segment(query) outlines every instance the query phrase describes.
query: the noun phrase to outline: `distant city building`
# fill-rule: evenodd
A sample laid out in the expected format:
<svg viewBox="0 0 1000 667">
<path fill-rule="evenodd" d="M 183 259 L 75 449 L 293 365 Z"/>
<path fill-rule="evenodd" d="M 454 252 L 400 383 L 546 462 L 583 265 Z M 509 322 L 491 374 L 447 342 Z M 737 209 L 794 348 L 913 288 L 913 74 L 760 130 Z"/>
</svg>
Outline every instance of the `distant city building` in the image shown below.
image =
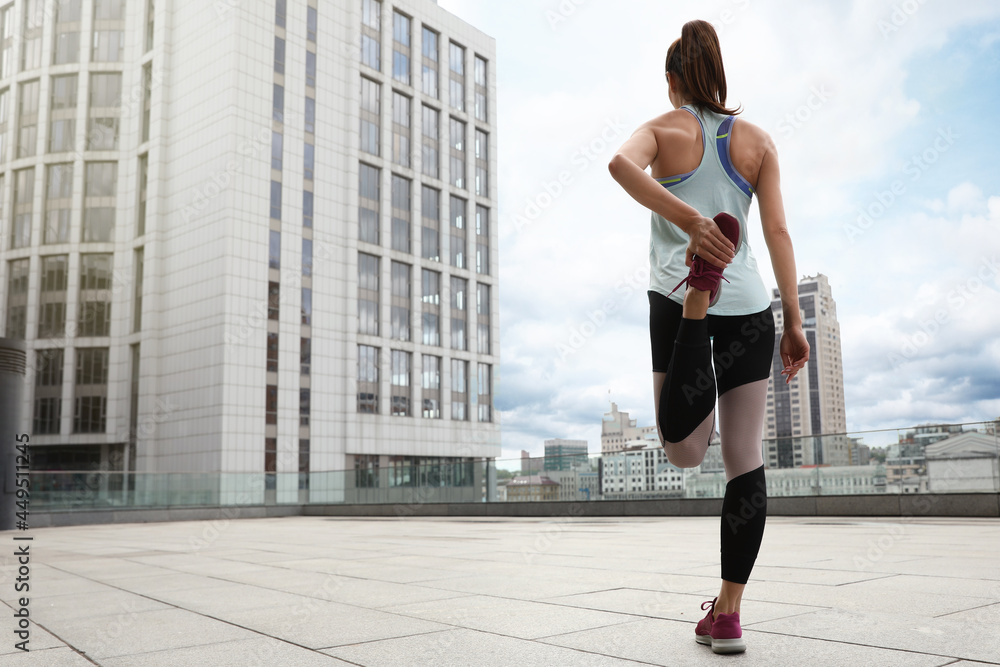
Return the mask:
<svg viewBox="0 0 1000 667">
<path fill-rule="evenodd" d="M 620 412 L 616 403 L 612 402 L 610 412 L 605 413 L 602 422 L 601 449 L 602 454 L 620 451 L 628 444 L 636 440 L 646 440 L 659 446 L 659 437 L 656 425 L 641 427 L 637 427 L 635 419 L 631 419 L 628 412 Z"/>
<path fill-rule="evenodd" d="M 783 469 L 769 469 L 766 473 L 766 481 L 767 493 L 769 497 L 812 495 L 833 495 L 886 493 L 884 469 L 880 466 L 814 466 Z M 697 473 L 688 476 L 685 482 L 685 497 L 691 498 L 708 497 L 724 497 L 726 482 L 724 473 Z"/>
<path fill-rule="evenodd" d="M 905 439 L 898 443 L 887 446 L 885 464 L 887 484 L 891 487 L 902 486 L 904 480 L 909 480 L 905 486 L 911 487 L 916 483 L 913 478 L 919 478 L 925 476 L 925 444 Z"/>
<path fill-rule="evenodd" d="M 928 445 L 925 450 L 927 471 L 927 490 L 934 492 L 984 491 L 1000 491 L 1000 445 L 996 434 L 986 434 L 975 432 L 966 432 Z"/>
<path fill-rule="evenodd" d="M 959 424 L 927 424 L 920 425 L 900 436 L 899 441 L 900 444 L 913 444 L 925 446 L 950 437 L 963 432 L 963 425 Z"/>
<path fill-rule="evenodd" d="M 670 464 L 663 449 L 659 444 L 639 439 L 625 444 L 624 450 L 602 455 L 600 464 L 601 494 L 603 500 L 625 500 L 659 498 L 683 497 L 685 478 L 689 473 Z"/>
<path fill-rule="evenodd" d="M 601 499 L 600 490 L 600 479 L 597 471 L 577 469 L 578 470 L 554 470 L 544 473 L 548 478 L 559 484 L 558 501 L 582 501 L 597 500 Z"/>
<path fill-rule="evenodd" d="M 521 450 L 521 473 L 528 475 L 539 472 L 543 469 L 544 460 L 543 457 L 532 457 L 529 452 L 525 450 Z"/>
<path fill-rule="evenodd" d="M 549 439 L 544 442 L 544 449 L 545 457 L 543 469 L 547 471 L 558 470 L 569 470 L 576 468 L 589 466 L 587 441 L 583 440 Z"/>
<path fill-rule="evenodd" d="M 506 501 L 511 502 L 519 502 L 556 501 L 560 499 L 559 494 L 560 484 L 547 476 L 539 475 L 514 477 L 506 484 Z"/>
<path fill-rule="evenodd" d="M 775 289 L 771 306 L 777 331 L 771 377 L 769 381 L 764 432 L 765 446 L 764 459 L 768 468 L 789 468 L 810 465 L 846 466 L 851 463 L 846 432 L 846 423 L 840 331 L 835 303 L 827 277 L 822 274 L 801 279 L 798 286 L 799 302 L 805 334 L 810 346 L 810 360 L 790 384 L 786 384 L 778 346 L 783 325 L 780 295 Z"/>
</svg>

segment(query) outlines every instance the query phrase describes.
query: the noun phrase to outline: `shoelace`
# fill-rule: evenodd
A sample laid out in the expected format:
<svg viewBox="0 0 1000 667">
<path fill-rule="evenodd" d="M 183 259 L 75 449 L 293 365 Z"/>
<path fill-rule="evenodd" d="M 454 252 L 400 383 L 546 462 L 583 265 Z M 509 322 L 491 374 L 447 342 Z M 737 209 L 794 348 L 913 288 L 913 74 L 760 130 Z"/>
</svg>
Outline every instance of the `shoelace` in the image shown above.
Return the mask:
<svg viewBox="0 0 1000 667">
<path fill-rule="evenodd" d="M 692 278 L 699 278 L 707 276 L 716 277 L 729 283 L 730 282 L 722 273 L 721 269 L 695 255 L 691 268 L 694 273 L 691 272 L 671 291 L 670 296 L 682 286 L 689 283 Z"/>
</svg>

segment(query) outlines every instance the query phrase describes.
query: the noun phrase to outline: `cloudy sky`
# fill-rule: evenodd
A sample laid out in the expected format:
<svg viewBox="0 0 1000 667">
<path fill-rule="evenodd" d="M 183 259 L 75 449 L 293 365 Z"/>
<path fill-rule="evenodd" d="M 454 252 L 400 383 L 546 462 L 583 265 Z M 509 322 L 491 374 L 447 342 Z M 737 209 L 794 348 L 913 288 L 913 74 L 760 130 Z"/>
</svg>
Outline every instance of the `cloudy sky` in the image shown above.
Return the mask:
<svg viewBox="0 0 1000 667">
<path fill-rule="evenodd" d="M 800 275 L 827 274 L 841 322 L 848 429 L 854 431 L 895 428 L 930 422 L 982 421 L 1000 416 L 1000 170 L 995 166 L 1000 140 L 1000 3 L 989 0 L 936 1 L 658 0 L 439 0 L 439 4 L 497 39 L 501 313 L 501 362 L 496 398 L 503 429 L 502 459 L 517 458 L 521 449 L 540 454 L 544 438 L 587 439 L 592 452 L 599 451 L 600 421 L 610 398 L 644 425 L 654 423 L 647 320 L 649 215 L 611 180 L 605 165 L 638 124 L 670 108 L 662 71 L 666 49 L 686 21 L 700 17 L 717 25 L 726 65 L 730 102 L 745 106 L 745 118 L 769 131 L 779 147 L 785 203 Z M 775 283 L 753 205 L 750 240 L 769 290 Z M 872 445 L 896 438 L 894 434 L 865 436 Z"/>
</svg>

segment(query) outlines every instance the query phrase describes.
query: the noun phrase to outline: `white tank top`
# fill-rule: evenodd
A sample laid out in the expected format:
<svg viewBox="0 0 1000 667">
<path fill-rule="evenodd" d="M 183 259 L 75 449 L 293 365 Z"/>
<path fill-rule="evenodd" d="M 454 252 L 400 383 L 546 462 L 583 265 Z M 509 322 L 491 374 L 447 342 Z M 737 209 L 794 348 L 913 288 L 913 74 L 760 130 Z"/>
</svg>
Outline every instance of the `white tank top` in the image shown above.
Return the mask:
<svg viewBox="0 0 1000 667">
<path fill-rule="evenodd" d="M 729 282 L 722 281 L 720 299 L 707 312 L 714 315 L 744 315 L 757 313 L 770 307 L 770 298 L 761 278 L 755 258 L 747 241 L 747 218 L 754 189 L 732 165 L 729 153 L 730 135 L 735 116 L 728 116 L 684 106 L 700 123 L 704 147 L 702 161 L 696 169 L 685 174 L 657 179 L 669 191 L 707 217 L 713 218 L 720 212 L 729 213 L 740 222 L 741 242 L 733 261 L 722 274 Z M 679 303 L 683 302 L 684 287 L 671 295 L 671 291 L 689 274 L 684 262 L 690 236 L 655 212 L 651 219 L 650 265 L 650 288 Z"/>
</svg>

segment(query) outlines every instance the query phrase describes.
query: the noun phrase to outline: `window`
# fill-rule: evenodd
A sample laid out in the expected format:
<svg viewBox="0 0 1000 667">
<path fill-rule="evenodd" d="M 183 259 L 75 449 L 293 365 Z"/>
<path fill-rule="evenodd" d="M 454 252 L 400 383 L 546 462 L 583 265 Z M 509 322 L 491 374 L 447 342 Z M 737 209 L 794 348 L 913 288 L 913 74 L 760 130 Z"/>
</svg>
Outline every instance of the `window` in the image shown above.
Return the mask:
<svg viewBox="0 0 1000 667">
<path fill-rule="evenodd" d="M 122 61 L 125 9 L 125 0 L 94 0 L 94 25 L 92 61 L 117 62 Z"/>
<path fill-rule="evenodd" d="M 280 132 L 272 131 L 271 164 L 271 168 L 275 170 L 281 171 L 283 166 L 283 134 Z"/>
<path fill-rule="evenodd" d="M 314 180 L 315 155 L 314 144 L 306 143 L 304 145 L 304 171 L 303 178 L 308 181 Z"/>
<path fill-rule="evenodd" d="M 277 424 L 278 400 L 278 389 L 277 385 L 271 384 L 266 385 L 265 420 L 265 424 Z"/>
<path fill-rule="evenodd" d="M 106 430 L 107 380 L 108 376 L 108 348 L 81 348 L 76 350 L 75 400 L 74 409 L 74 433 L 100 433 Z"/>
<path fill-rule="evenodd" d="M 6 78 L 13 74 L 13 63 L 15 56 L 15 34 L 18 32 L 14 24 L 15 19 L 14 4 L 12 1 L 0 10 L 0 78 Z"/>
<path fill-rule="evenodd" d="M 392 218 L 391 241 L 393 249 L 405 253 L 410 253 L 411 192 L 411 181 L 393 173 L 391 198 L 392 202 Z"/>
<path fill-rule="evenodd" d="M 142 69 L 142 92 L 143 96 L 142 119 L 142 129 L 141 142 L 149 141 L 151 125 L 151 99 L 153 82 L 152 77 L 152 70 L 151 63 L 146 63 Z"/>
<path fill-rule="evenodd" d="M 145 52 L 152 50 L 154 42 L 154 36 L 155 0 L 148 0 L 147 5 L 146 18 Z M 282 2 L 284 0 L 278 0 L 278 2 Z"/>
<path fill-rule="evenodd" d="M 279 332 L 268 332 L 267 337 L 267 346 L 266 355 L 267 361 L 266 368 L 267 372 L 278 372 L 279 346 Z"/>
<path fill-rule="evenodd" d="M 90 78 L 89 107 L 89 123 L 87 141 L 88 150 L 114 150 L 118 149 L 119 120 L 121 101 L 121 74 L 115 73 L 91 73 Z"/>
<path fill-rule="evenodd" d="M 137 227 L 136 232 L 137 236 L 145 235 L 146 227 L 147 201 L 148 177 L 148 152 L 139 156 L 138 161 L 139 184 L 137 214 Z"/>
<path fill-rule="evenodd" d="M 357 397 L 357 408 L 359 413 L 378 414 L 379 379 L 378 375 L 379 355 L 379 348 L 363 345 L 358 345 L 358 354 Z"/>
<path fill-rule="evenodd" d="M 276 83 L 273 86 L 273 111 L 272 116 L 274 121 L 283 122 L 284 102 L 284 87 Z"/>
<path fill-rule="evenodd" d="M 304 189 L 303 194 L 303 227 L 312 228 L 313 226 L 313 213 L 314 197 L 313 192 Z"/>
<path fill-rule="evenodd" d="M 476 272 L 487 276 L 490 272 L 490 264 L 489 255 L 490 251 L 489 232 L 489 209 L 485 207 L 476 205 Z"/>
<path fill-rule="evenodd" d="M 14 171 L 14 216 L 11 243 L 11 249 L 30 246 L 33 212 L 35 171 L 34 167 Z"/>
<path fill-rule="evenodd" d="M 410 130 L 411 98 L 394 91 L 393 96 L 393 137 L 392 158 L 395 163 L 405 167 L 411 167 L 410 155 L 411 151 Z"/>
<path fill-rule="evenodd" d="M 422 222 L 421 237 L 421 254 L 422 258 L 440 262 L 440 191 L 426 186 L 422 186 L 421 193 Z"/>
<path fill-rule="evenodd" d="M 306 32 L 307 36 L 307 41 L 311 42 L 315 44 L 317 40 L 317 28 L 318 24 L 317 9 L 314 7 L 307 7 L 307 28 Z"/>
<path fill-rule="evenodd" d="M 72 75 L 52 77 L 51 82 L 50 115 L 50 127 L 48 152 L 65 152 L 74 150 L 75 138 L 75 118 L 77 102 L 77 75 Z"/>
<path fill-rule="evenodd" d="M 434 178 L 440 178 L 439 151 L 438 145 L 439 137 L 439 111 L 425 105 L 422 108 L 422 146 L 421 150 L 422 168 L 422 174 Z"/>
<path fill-rule="evenodd" d="M 18 134 L 17 157 L 27 157 L 35 155 L 37 150 L 37 129 L 39 105 L 39 97 L 40 85 L 38 79 L 21 83 L 20 94 L 20 105 L 18 119 Z"/>
<path fill-rule="evenodd" d="M 462 360 L 454 359 L 451 362 L 451 420 L 464 421 L 468 420 L 468 414 L 467 410 L 468 402 L 468 362 Z"/>
<path fill-rule="evenodd" d="M 70 221 L 73 203 L 72 199 L 73 163 L 64 164 L 51 164 L 46 167 L 46 186 L 45 223 L 43 233 L 43 244 L 69 243 Z"/>
<path fill-rule="evenodd" d="M 359 321 L 358 332 L 364 334 L 379 335 L 379 257 L 363 253 L 358 254 L 358 315 Z"/>
<path fill-rule="evenodd" d="M 475 58 L 475 70 L 474 74 L 475 84 L 475 99 L 474 114 L 476 119 L 485 122 L 487 121 L 487 61 L 478 55 Z"/>
<path fill-rule="evenodd" d="M 63 255 L 41 257 L 41 286 L 39 304 L 39 315 L 38 338 L 50 338 L 62 336 L 65 332 L 66 316 L 68 255 Z"/>
<path fill-rule="evenodd" d="M 439 328 L 440 310 L 440 293 L 441 273 L 422 268 L 421 272 L 422 292 L 422 341 L 424 345 L 440 346 L 440 332 Z"/>
<path fill-rule="evenodd" d="M 23 46 L 21 60 L 21 71 L 25 72 L 40 67 L 42 63 L 42 49 L 43 27 L 45 16 L 45 0 L 25 0 L 22 4 L 23 22 L 21 37 Z"/>
<path fill-rule="evenodd" d="M 475 193 L 480 196 L 489 197 L 488 151 L 489 135 L 478 129 L 475 132 L 475 143 L 474 147 L 476 164 L 475 179 Z"/>
<path fill-rule="evenodd" d="M 11 97 L 9 88 L 0 90 L 0 162 L 5 162 L 7 159 L 7 145 L 6 140 L 9 116 L 9 105 Z M 0 20 L 2 20 L 2 15 L 0 15 Z"/>
<path fill-rule="evenodd" d="M 33 430 L 36 434 L 58 434 L 60 430 L 62 384 L 63 380 L 64 350 L 60 348 L 50 348 L 36 351 L 36 365 Z"/>
<path fill-rule="evenodd" d="M 422 417 L 430 419 L 441 419 L 440 403 L 441 357 L 429 355 L 422 355 L 422 384 L 423 404 Z"/>
<path fill-rule="evenodd" d="M 412 355 L 408 352 L 396 350 L 391 350 L 391 416 L 411 416 L 410 404 L 411 400 L 410 384 L 411 362 Z"/>
<path fill-rule="evenodd" d="M 78 336 L 110 336 L 112 254 L 82 254 L 80 260 L 79 315 Z"/>
<path fill-rule="evenodd" d="M 380 155 L 379 144 L 380 146 L 379 135 L 381 109 L 380 102 L 380 84 L 365 77 L 361 77 L 360 139 L 360 150 L 375 155 Z"/>
<path fill-rule="evenodd" d="M 311 399 L 311 390 L 308 388 L 301 388 L 300 391 L 299 418 L 299 426 L 310 426 Z"/>
<path fill-rule="evenodd" d="M 306 97 L 305 102 L 305 116 L 304 129 L 306 133 L 313 134 L 315 133 L 315 116 L 316 112 L 315 99 L 310 97 Z"/>
<path fill-rule="evenodd" d="M 422 93 L 433 98 L 438 98 L 438 34 L 425 26 L 422 31 L 422 76 L 421 85 Z"/>
<path fill-rule="evenodd" d="M 410 333 L 411 265 L 392 261 L 391 266 L 391 337 L 396 340 L 410 341 Z"/>
<path fill-rule="evenodd" d="M 393 78 L 403 84 L 410 85 L 410 35 L 411 19 L 395 10 L 393 16 Z"/>
<path fill-rule="evenodd" d="M 276 5 L 275 24 L 285 29 L 287 18 L 287 0 L 276 0 Z"/>
<path fill-rule="evenodd" d="M 316 87 L 316 53 L 311 51 L 306 51 L 306 87 Z"/>
<path fill-rule="evenodd" d="M 271 180 L 270 207 L 270 219 L 281 220 L 282 196 L 282 183 L 279 181 Z"/>
<path fill-rule="evenodd" d="M 274 269 L 280 269 L 281 239 L 280 232 L 275 230 L 269 230 L 269 268 Z"/>
<path fill-rule="evenodd" d="M 492 422 L 492 367 L 488 364 L 479 363 L 478 368 L 478 422 Z"/>
<path fill-rule="evenodd" d="M 360 167 L 359 200 L 359 240 L 373 244 L 379 244 L 380 190 L 380 170 L 362 163 Z"/>
<path fill-rule="evenodd" d="M 312 290 L 308 287 L 303 287 L 301 290 L 301 324 L 311 326 L 312 314 Z"/>
<path fill-rule="evenodd" d="M 466 245 L 467 241 L 465 220 L 467 204 L 466 200 L 450 195 L 450 216 L 451 220 L 450 231 L 450 247 L 451 265 L 457 268 L 467 268 L 466 255 Z"/>
<path fill-rule="evenodd" d="M 490 303 L 491 289 L 489 285 L 477 283 L 477 352 L 480 354 L 491 354 L 491 322 Z"/>
<path fill-rule="evenodd" d="M 117 177 L 117 162 L 88 162 L 85 166 L 85 195 L 82 228 L 82 242 L 108 242 L 112 241 L 115 218 Z"/>
<path fill-rule="evenodd" d="M 5 337 L 22 340 L 26 338 L 27 301 L 28 297 L 30 258 L 9 261 L 8 266 L 7 304 Z"/>
<path fill-rule="evenodd" d="M 466 336 L 467 298 L 467 280 L 453 276 L 450 283 L 451 291 L 451 348 L 455 350 L 468 350 Z"/>
<path fill-rule="evenodd" d="M 381 43 L 380 39 L 381 13 L 381 0 L 362 0 L 361 60 L 363 64 L 376 70 L 380 70 L 380 59 Z"/>
<path fill-rule="evenodd" d="M 466 188 L 465 176 L 466 166 L 466 158 L 464 141 L 465 137 L 466 123 L 451 117 L 449 126 L 450 130 L 450 183 L 459 188 Z"/>
<path fill-rule="evenodd" d="M 312 239 L 302 238 L 302 277 L 312 277 L 313 259 L 313 243 Z"/>
<path fill-rule="evenodd" d="M 275 281 L 269 281 L 268 286 L 268 320 L 279 320 L 280 295 L 280 284 Z"/>
<path fill-rule="evenodd" d="M 465 110 L 465 85 L 464 70 L 465 48 L 451 41 L 449 55 L 450 83 L 450 103 L 453 108 L 463 111 Z"/>
<path fill-rule="evenodd" d="M 139 247 L 135 251 L 135 268 L 134 291 L 133 300 L 134 304 L 133 319 L 133 332 L 141 331 L 142 317 L 143 287 L 144 265 L 144 248 Z"/>
<path fill-rule="evenodd" d="M 358 488 L 379 488 L 379 455 L 354 455 L 355 479 L 355 486 Z"/>
<path fill-rule="evenodd" d="M 274 72 L 283 75 L 285 72 L 285 50 L 286 44 L 284 39 L 276 36 L 275 38 L 274 53 Z"/>
<path fill-rule="evenodd" d="M 274 473 L 276 472 L 277 448 L 277 438 L 265 438 L 264 461 L 264 472 L 273 474 L 265 474 L 265 489 L 271 489 L 275 488 L 276 482 Z M 277 392 L 277 388 L 275 385 L 274 401 L 276 411 Z M 269 401 L 271 396 L 269 387 L 268 396 Z"/>
<path fill-rule="evenodd" d="M 311 373 L 311 338 L 307 337 L 300 337 L 300 374 L 309 376 Z"/>
</svg>

